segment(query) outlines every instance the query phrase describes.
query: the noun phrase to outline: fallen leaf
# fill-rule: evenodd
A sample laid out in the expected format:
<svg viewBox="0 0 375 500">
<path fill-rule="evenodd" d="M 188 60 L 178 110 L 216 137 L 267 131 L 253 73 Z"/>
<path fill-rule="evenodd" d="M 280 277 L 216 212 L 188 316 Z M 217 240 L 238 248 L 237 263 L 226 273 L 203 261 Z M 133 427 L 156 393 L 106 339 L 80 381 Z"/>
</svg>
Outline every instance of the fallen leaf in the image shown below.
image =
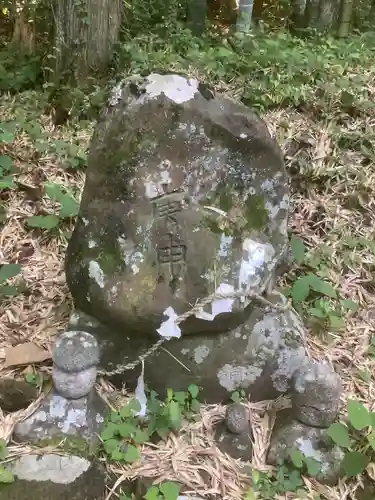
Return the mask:
<svg viewBox="0 0 375 500">
<path fill-rule="evenodd" d="M 42 362 L 46 360 L 51 359 L 51 354 L 46 350 L 41 348 L 35 344 L 31 342 L 28 343 L 20 344 L 14 347 L 10 347 L 5 349 L 5 360 L 4 367 L 17 366 L 21 365 L 25 365 Z"/>
</svg>

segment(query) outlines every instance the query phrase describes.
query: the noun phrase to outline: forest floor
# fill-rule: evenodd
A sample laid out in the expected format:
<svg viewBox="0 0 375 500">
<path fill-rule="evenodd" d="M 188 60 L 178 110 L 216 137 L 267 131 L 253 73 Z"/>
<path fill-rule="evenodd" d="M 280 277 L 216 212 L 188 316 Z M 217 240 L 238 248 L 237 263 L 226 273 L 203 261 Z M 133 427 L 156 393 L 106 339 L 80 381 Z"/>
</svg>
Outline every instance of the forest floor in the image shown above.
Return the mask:
<svg viewBox="0 0 375 500">
<path fill-rule="evenodd" d="M 263 116 L 272 134 L 276 136 L 283 151 L 292 182 L 292 208 L 289 230 L 304 241 L 307 251 L 305 259 L 293 268 L 280 285 L 291 285 L 299 276 L 312 272 L 325 277 L 338 292 L 338 300 L 322 297 L 319 307 L 327 314 L 322 318 L 313 318 L 316 297 L 307 297 L 300 305 L 306 320 L 309 353 L 313 358 L 328 361 L 341 376 L 345 386 L 343 417 L 346 413 L 346 398 L 359 399 L 370 411 L 375 411 L 375 362 L 371 355 L 372 340 L 375 335 L 375 110 L 346 113 L 332 105 L 330 114 L 322 116 L 321 110 L 309 109 L 304 112 L 288 109 L 267 112 Z M 54 339 L 66 326 L 73 305 L 65 280 L 63 265 L 68 233 L 74 224 L 61 218 L 60 225 L 52 231 L 28 227 L 27 218 L 37 215 L 59 214 L 60 205 L 52 202 L 42 189 L 45 183 L 63 185 L 77 201 L 84 185 L 84 172 L 81 168 L 66 169 L 66 162 L 76 167 L 89 143 L 94 125 L 70 125 L 54 130 L 49 117 L 34 113 L 34 117 L 26 119 L 24 109 L 32 107 L 37 94 L 25 93 L 16 97 L 2 96 L 0 103 L 2 121 L 13 120 L 24 125 L 7 142 L 0 143 L 0 153 L 10 157 L 17 172 L 13 174 L 15 186 L 1 192 L 2 229 L 0 236 L 0 263 L 21 263 L 21 275 L 12 279 L 10 283 L 18 283 L 22 275 L 24 292 L 12 297 L 0 297 L 0 377 L 6 377 L 33 371 L 47 376 L 50 371 L 50 362 L 13 369 L 5 367 L 7 348 L 31 342 L 48 351 Z M 223 499 L 244 499 L 243 481 L 246 477 L 240 463 L 229 458 L 216 449 L 213 442 L 213 423 L 223 415 L 223 406 L 202 406 L 200 421 L 187 424 L 177 437 L 172 435 L 158 446 L 143 445 L 141 462 L 132 468 L 117 464 L 108 465 L 119 478 L 119 482 L 140 474 L 158 480 L 175 480 L 186 485 L 187 491 L 202 495 L 217 495 Z M 353 480 L 342 480 L 336 488 L 329 488 L 305 477 L 306 495 L 286 494 L 275 498 L 315 498 L 314 493 L 330 500 L 343 500 L 355 498 L 355 493 L 367 476 L 372 479 L 373 469 L 369 466 L 367 472 Z M 265 458 L 271 422 L 264 414 L 265 404 L 251 405 L 255 435 L 253 465 L 266 470 Z M 2 415 L 0 435 L 8 442 L 13 426 L 25 413 Z M 104 380 L 98 380 L 98 388 L 105 398 L 113 400 L 114 388 Z M 11 455 L 30 452 L 31 448 L 21 447 L 10 441 L 8 447 Z M 359 306 L 356 310 L 344 312 L 340 304 L 342 299 L 349 299 Z M 375 98 L 375 78 L 368 78 L 368 94 Z M 108 497 L 118 498 L 118 489 L 108 493 Z M 204 480 L 198 470 L 205 470 Z"/>
</svg>

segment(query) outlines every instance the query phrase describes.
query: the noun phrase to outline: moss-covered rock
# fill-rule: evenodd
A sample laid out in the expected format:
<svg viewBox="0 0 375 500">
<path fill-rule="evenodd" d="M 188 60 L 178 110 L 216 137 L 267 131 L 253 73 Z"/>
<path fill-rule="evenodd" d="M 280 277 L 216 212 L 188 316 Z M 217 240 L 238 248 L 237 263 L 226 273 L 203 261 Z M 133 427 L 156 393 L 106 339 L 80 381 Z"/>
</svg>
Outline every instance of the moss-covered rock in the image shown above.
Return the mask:
<svg viewBox="0 0 375 500">
<path fill-rule="evenodd" d="M 170 305 L 179 314 L 187 311 L 196 300 L 214 292 L 221 283 L 240 289 L 262 292 L 281 257 L 281 251 L 286 241 L 286 226 L 288 210 L 288 184 L 281 151 L 262 120 L 245 106 L 223 97 L 202 92 L 198 82 L 175 75 L 153 75 L 146 77 L 126 80 L 115 89 L 108 107 L 103 112 L 91 142 L 87 174 L 78 220 L 67 251 L 66 266 L 67 280 L 77 308 L 108 325 L 116 326 L 121 333 L 117 341 L 120 346 L 129 336 L 152 335 L 163 319 L 163 313 Z M 219 332 L 238 326 L 243 319 L 242 312 L 249 302 L 236 300 L 229 319 L 215 318 L 212 324 L 196 318 L 182 325 L 183 334 L 202 334 L 213 329 Z"/>
</svg>

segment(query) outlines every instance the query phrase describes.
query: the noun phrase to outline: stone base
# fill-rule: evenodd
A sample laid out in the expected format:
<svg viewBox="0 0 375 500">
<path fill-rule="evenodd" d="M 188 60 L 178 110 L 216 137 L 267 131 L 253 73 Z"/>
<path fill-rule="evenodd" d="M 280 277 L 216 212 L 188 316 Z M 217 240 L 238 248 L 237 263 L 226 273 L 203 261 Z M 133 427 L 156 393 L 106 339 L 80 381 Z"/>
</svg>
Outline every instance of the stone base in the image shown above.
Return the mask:
<svg viewBox="0 0 375 500">
<path fill-rule="evenodd" d="M 0 486 L 0 500 L 104 500 L 106 488 L 104 468 L 100 464 L 75 456 L 62 456 L 54 454 L 44 455 L 26 455 L 8 464 L 7 468 L 15 475 L 16 481 L 12 484 Z"/>
<path fill-rule="evenodd" d="M 50 393 L 44 400 L 36 412 L 24 421 L 17 424 L 14 431 L 15 439 L 22 442 L 30 442 L 41 446 L 60 443 L 62 439 L 66 439 L 64 446 L 67 451 L 77 453 L 82 456 L 94 454 L 99 442 L 98 435 L 104 422 L 104 416 L 107 410 L 106 405 L 93 390 L 87 397 L 74 400 L 68 400 L 54 392 Z"/>
<path fill-rule="evenodd" d="M 303 326 L 296 312 L 290 309 L 282 313 L 268 306 L 257 304 L 247 311 L 247 320 L 238 328 L 219 334 L 215 332 L 198 335 L 187 335 L 165 342 L 164 347 L 145 360 L 145 380 L 149 387 L 163 395 L 168 387 L 176 391 L 185 391 L 189 384 L 196 384 L 201 387 L 200 400 L 208 403 L 226 401 L 234 391 L 244 389 L 254 401 L 277 397 L 289 390 L 292 376 L 307 360 L 303 344 Z M 72 316 L 68 328 L 72 330 L 82 330 L 93 334 L 97 339 L 101 348 L 101 366 L 107 370 L 113 370 L 117 364 L 125 364 L 135 360 L 159 339 L 158 334 L 150 337 L 114 331 L 77 310 Z M 131 390 L 135 387 L 141 368 L 124 373 L 113 382 L 125 383 Z M 286 299 L 277 292 L 266 297 L 273 303 L 284 304 Z"/>
<path fill-rule="evenodd" d="M 240 459 L 246 462 L 251 461 L 253 448 L 251 440 L 251 436 L 250 425 L 248 432 L 244 432 L 240 434 L 234 434 L 228 431 L 224 422 L 220 422 L 216 425 L 215 434 L 215 440 L 218 448 L 224 453 L 226 453 L 235 459 Z"/>
<path fill-rule="evenodd" d="M 277 465 L 278 461 L 290 460 L 289 455 L 290 450 L 295 449 L 299 451 L 307 458 L 311 458 L 317 461 L 320 466 L 320 471 L 317 476 L 317 480 L 322 483 L 330 485 L 336 485 L 340 476 L 341 464 L 344 454 L 340 447 L 334 444 L 328 435 L 327 429 L 311 427 L 292 419 L 294 418 L 291 409 L 281 411 L 278 415 L 272 436 L 269 450 L 267 460 L 270 465 Z"/>
</svg>

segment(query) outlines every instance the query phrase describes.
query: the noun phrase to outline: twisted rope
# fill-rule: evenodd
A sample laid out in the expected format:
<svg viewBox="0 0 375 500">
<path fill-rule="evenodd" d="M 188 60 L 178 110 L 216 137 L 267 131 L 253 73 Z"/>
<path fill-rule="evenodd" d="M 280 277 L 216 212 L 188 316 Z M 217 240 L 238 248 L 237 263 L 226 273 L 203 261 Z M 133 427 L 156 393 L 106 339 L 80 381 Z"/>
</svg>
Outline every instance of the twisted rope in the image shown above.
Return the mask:
<svg viewBox="0 0 375 500">
<path fill-rule="evenodd" d="M 215 300 L 226 299 L 251 298 L 264 305 L 269 306 L 276 310 L 283 312 L 290 308 L 290 304 L 288 303 L 284 305 L 274 304 L 262 296 L 257 294 L 245 293 L 241 290 L 236 292 L 222 293 L 214 293 L 198 301 L 191 309 L 177 317 L 174 322 L 177 326 L 190 317 L 201 311 L 205 306 L 210 304 Z M 144 361 L 161 347 L 164 342 L 169 339 L 162 337 L 155 343 L 149 349 L 139 356 L 137 360 L 123 365 L 118 365 L 113 371 L 98 370 L 98 374 L 102 376 L 107 376 L 109 377 L 122 374 L 126 371 L 132 370 Z"/>
</svg>

